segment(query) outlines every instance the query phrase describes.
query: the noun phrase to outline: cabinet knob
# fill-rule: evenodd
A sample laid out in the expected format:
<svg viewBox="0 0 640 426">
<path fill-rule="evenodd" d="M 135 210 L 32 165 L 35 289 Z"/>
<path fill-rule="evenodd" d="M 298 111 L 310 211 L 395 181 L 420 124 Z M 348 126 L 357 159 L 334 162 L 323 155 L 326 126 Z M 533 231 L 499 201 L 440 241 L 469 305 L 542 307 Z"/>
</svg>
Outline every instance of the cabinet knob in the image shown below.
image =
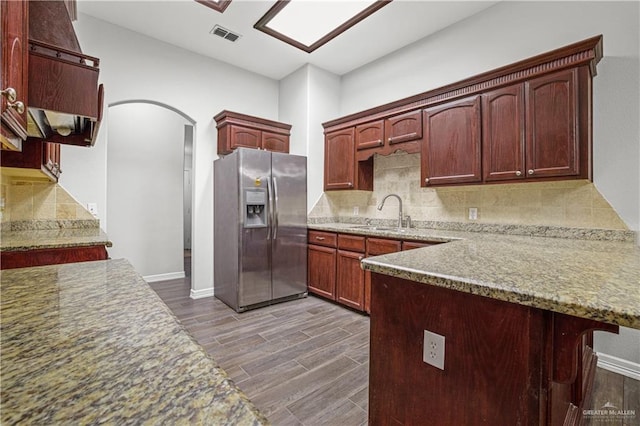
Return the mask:
<svg viewBox="0 0 640 426">
<path fill-rule="evenodd" d="M 515 174 L 517 176 L 521 176 L 522 174 L 522 172 L 520 171 L 516 171 Z"/>
<path fill-rule="evenodd" d="M 529 175 L 533 175 L 534 174 L 534 170 L 533 169 L 529 169 L 528 172 Z"/>
<path fill-rule="evenodd" d="M 316 237 L 316 240 L 320 241 L 324 241 L 326 239 L 323 237 Z"/>
<path fill-rule="evenodd" d="M 24 102 L 18 101 L 16 102 L 7 102 L 7 107 L 15 109 L 18 113 L 19 114 L 23 114 L 25 110 Z"/>
<path fill-rule="evenodd" d="M 17 98 L 17 94 L 15 89 L 11 87 L 6 88 L 8 89 L 2 90 L 0 91 L 1 95 L 7 98 L 9 102 L 15 102 Z"/>
<path fill-rule="evenodd" d="M 353 187 L 353 183 L 352 182 L 348 182 L 348 187 Z"/>
<path fill-rule="evenodd" d="M 429 178 L 425 178 L 424 182 L 427 184 L 431 181 L 430 180 Z"/>
</svg>

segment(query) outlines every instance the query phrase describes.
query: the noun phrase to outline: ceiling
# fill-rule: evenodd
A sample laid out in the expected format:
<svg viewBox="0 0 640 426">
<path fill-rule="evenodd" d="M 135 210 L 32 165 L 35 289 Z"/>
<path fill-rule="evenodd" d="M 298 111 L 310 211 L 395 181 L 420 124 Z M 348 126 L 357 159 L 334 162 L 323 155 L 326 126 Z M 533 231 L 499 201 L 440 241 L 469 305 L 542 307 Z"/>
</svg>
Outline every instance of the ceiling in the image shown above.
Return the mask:
<svg viewBox="0 0 640 426">
<path fill-rule="evenodd" d="M 459 1 L 395 0 L 334 39 L 311 53 L 307 53 L 253 28 L 254 24 L 273 6 L 276 0 L 233 0 L 223 14 L 192 0 L 164 0 L 120 1 L 78 0 L 78 12 L 91 16 L 208 57 L 217 59 L 274 79 L 279 80 L 308 63 L 338 75 L 342 75 L 438 31 L 494 5 L 498 1 Z M 242 36 L 238 41 L 232 42 L 211 34 L 210 30 L 217 24 Z"/>
</svg>

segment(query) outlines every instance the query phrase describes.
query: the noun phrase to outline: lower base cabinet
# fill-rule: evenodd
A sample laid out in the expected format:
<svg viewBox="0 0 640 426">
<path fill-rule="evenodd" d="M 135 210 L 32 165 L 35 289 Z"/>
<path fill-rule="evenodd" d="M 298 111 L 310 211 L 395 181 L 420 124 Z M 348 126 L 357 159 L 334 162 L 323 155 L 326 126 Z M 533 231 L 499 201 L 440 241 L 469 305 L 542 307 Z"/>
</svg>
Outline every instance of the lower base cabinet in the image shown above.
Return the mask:
<svg viewBox="0 0 640 426">
<path fill-rule="evenodd" d="M 95 246 L 89 246 L 71 247 L 48 249 L 43 249 L 20 251 L 3 251 L 0 255 L 0 261 L 1 269 L 9 269 L 59 264 L 103 260 L 109 259 L 105 245 L 97 245 Z"/>
<path fill-rule="evenodd" d="M 370 295 L 371 273 L 361 268 L 360 261 L 365 257 L 374 256 L 433 245 L 438 243 L 432 242 L 404 241 L 392 239 L 310 230 L 308 234 L 308 292 L 332 300 L 359 311 L 370 313 Z"/>
<path fill-rule="evenodd" d="M 583 410 L 587 409 L 597 359 L 588 344 L 593 330 L 618 332 L 618 326 L 548 311 L 374 273 L 372 279 L 369 403 L 369 425 L 417 425 L 426 423 L 437 425 L 582 425 Z M 445 336 L 444 370 L 423 362 L 424 330 Z"/>
</svg>

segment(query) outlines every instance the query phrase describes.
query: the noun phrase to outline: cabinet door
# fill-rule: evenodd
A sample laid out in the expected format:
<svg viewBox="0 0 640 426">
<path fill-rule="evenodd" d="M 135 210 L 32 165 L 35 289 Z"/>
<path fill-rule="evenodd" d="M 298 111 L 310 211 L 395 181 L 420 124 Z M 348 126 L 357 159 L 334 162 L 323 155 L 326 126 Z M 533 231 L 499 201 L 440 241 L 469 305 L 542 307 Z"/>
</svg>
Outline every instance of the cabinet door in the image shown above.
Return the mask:
<svg viewBox="0 0 640 426">
<path fill-rule="evenodd" d="M 360 262 L 365 255 L 361 253 L 339 250 L 337 257 L 337 271 L 336 294 L 336 299 L 338 302 L 359 310 L 364 310 L 364 272 L 360 266 Z"/>
<path fill-rule="evenodd" d="M 325 137 L 325 175 L 324 190 L 351 189 L 355 188 L 355 160 L 354 129 L 350 128 L 333 132 L 327 133 Z"/>
<path fill-rule="evenodd" d="M 421 155 L 421 169 L 422 185 L 427 186 L 443 184 L 468 183 L 478 182 L 482 181 L 481 167 L 480 97 L 480 96 L 475 96 L 424 110 L 424 117 L 425 132 Z"/>
<path fill-rule="evenodd" d="M 230 127 L 230 149 L 233 150 L 239 147 L 256 148 L 261 147 L 262 138 L 261 131 L 249 128 L 232 125 Z"/>
<path fill-rule="evenodd" d="M 418 110 L 391 117 L 386 119 L 384 125 L 386 142 L 390 145 L 421 139 L 423 134 L 422 117 L 422 112 Z"/>
<path fill-rule="evenodd" d="M 261 147 L 266 150 L 276 152 L 289 153 L 289 136 L 265 131 L 262 131 Z"/>
<path fill-rule="evenodd" d="M 367 238 L 367 257 L 386 254 L 400 251 L 402 246 L 402 242 L 398 240 L 375 238 Z M 365 291 L 364 300 L 364 308 L 365 312 L 370 313 L 371 299 L 371 272 L 366 270 L 365 277 L 365 282 L 364 287 Z"/>
<path fill-rule="evenodd" d="M 577 69 L 570 69 L 534 79 L 525 83 L 527 128 L 526 135 L 527 150 L 526 159 L 527 177 L 571 176 L 579 174 L 578 141 L 576 126 L 577 82 Z"/>
<path fill-rule="evenodd" d="M 1 37 L 0 41 L 2 61 L 0 88 L 4 91 L 11 88 L 15 91 L 15 99 L 10 100 L 7 92 L 0 101 L 2 122 L 2 136 L 12 141 L 16 139 L 27 139 L 27 104 L 28 64 L 28 1 L 0 0 Z M 18 102 L 23 103 L 22 108 L 18 108 Z M 14 146 L 18 142 L 12 142 Z"/>
<path fill-rule="evenodd" d="M 379 147 L 384 145 L 384 124 L 383 120 L 380 120 L 363 124 L 356 126 L 355 133 L 356 149 L 359 150 Z"/>
<path fill-rule="evenodd" d="M 491 181 L 521 179 L 526 177 L 525 168 L 524 104 L 523 85 L 519 84 L 495 90 L 482 95 L 482 135 L 483 165 L 485 181 Z"/>
<path fill-rule="evenodd" d="M 309 292 L 334 300 L 335 300 L 336 277 L 336 249 L 322 246 L 308 245 L 308 288 Z"/>
</svg>

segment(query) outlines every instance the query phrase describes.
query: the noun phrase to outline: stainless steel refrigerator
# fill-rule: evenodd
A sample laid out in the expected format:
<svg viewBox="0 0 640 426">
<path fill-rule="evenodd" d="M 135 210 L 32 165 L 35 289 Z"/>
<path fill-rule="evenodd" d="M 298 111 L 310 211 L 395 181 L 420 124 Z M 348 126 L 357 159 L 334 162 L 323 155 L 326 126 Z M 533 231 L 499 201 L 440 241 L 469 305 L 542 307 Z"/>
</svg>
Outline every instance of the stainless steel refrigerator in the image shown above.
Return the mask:
<svg viewBox="0 0 640 426">
<path fill-rule="evenodd" d="M 214 161 L 214 293 L 216 297 L 238 312 L 307 295 L 307 245 L 306 157 L 245 148 L 239 148 L 229 155 Z"/>
</svg>

